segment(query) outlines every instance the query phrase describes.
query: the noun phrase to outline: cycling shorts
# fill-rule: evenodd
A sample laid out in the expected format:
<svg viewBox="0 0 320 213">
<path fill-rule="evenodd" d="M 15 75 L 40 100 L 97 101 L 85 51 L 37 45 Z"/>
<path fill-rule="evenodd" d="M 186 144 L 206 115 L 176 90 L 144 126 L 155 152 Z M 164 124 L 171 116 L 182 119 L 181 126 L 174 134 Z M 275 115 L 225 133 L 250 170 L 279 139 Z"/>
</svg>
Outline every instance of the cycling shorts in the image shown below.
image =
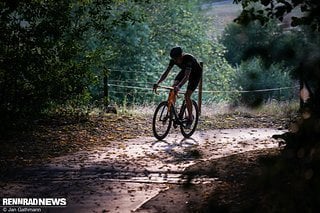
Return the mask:
<svg viewBox="0 0 320 213">
<path fill-rule="evenodd" d="M 191 72 L 188 80 L 187 90 L 191 90 L 193 93 L 197 87 L 200 81 L 201 77 L 201 73 L 199 72 Z M 175 81 L 181 82 L 185 75 L 185 70 L 181 70 L 175 78 Z"/>
</svg>

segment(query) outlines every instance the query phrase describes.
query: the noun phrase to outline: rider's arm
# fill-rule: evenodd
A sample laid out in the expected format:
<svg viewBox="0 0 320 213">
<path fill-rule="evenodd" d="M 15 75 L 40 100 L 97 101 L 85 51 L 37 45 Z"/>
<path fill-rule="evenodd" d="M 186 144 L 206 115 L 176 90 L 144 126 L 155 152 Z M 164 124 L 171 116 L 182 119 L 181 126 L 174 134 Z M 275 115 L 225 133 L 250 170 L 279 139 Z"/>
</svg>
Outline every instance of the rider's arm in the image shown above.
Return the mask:
<svg viewBox="0 0 320 213">
<path fill-rule="evenodd" d="M 158 84 L 159 84 L 166 79 L 172 67 L 168 67 L 165 71 L 161 76 L 157 83 Z"/>
<path fill-rule="evenodd" d="M 171 60 L 167 68 L 161 76 L 158 82 L 156 83 L 159 84 L 166 79 L 168 75 L 174 64 L 172 62 Z"/>
</svg>

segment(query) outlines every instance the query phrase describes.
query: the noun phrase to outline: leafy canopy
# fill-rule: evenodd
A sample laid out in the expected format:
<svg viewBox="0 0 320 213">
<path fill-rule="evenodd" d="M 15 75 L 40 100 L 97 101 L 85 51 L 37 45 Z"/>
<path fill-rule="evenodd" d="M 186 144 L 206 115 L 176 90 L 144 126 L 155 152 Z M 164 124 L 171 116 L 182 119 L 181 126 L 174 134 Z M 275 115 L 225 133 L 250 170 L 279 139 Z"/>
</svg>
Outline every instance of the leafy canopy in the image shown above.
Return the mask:
<svg viewBox="0 0 320 213">
<path fill-rule="evenodd" d="M 258 20 L 263 24 L 267 22 L 271 18 L 276 18 L 282 21 L 287 14 L 291 13 L 292 17 L 291 25 L 293 26 L 306 25 L 310 26 L 314 31 L 320 31 L 320 2 L 317 0 L 262 0 L 234 0 L 234 3 L 242 3 L 243 10 L 240 16 L 235 20 L 239 23 L 246 24 L 253 20 Z M 300 13 L 294 14 L 293 10 L 296 10 Z M 259 7 L 256 6 L 259 5 Z"/>
</svg>

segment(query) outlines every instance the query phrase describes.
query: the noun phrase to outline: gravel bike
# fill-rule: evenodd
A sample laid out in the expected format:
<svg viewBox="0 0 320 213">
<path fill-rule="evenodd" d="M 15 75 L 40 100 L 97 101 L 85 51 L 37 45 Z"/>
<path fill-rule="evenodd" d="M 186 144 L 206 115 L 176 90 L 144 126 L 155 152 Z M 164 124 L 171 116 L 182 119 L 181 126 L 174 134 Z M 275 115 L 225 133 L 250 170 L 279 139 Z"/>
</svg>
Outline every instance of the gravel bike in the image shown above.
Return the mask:
<svg viewBox="0 0 320 213">
<path fill-rule="evenodd" d="M 198 123 L 199 117 L 199 109 L 197 103 L 192 99 L 192 107 L 193 121 L 191 125 L 189 123 L 188 116 L 188 112 L 186 106 L 185 99 L 179 107 L 179 104 L 176 104 L 176 100 L 178 96 L 177 92 L 174 91 L 173 87 L 159 86 L 157 87 L 170 90 L 169 95 L 167 101 L 162 101 L 157 107 L 154 113 L 153 118 L 152 128 L 154 136 L 159 140 L 164 139 L 168 134 L 172 125 L 176 129 L 179 125 L 182 135 L 186 138 L 191 137 L 195 131 Z"/>
</svg>

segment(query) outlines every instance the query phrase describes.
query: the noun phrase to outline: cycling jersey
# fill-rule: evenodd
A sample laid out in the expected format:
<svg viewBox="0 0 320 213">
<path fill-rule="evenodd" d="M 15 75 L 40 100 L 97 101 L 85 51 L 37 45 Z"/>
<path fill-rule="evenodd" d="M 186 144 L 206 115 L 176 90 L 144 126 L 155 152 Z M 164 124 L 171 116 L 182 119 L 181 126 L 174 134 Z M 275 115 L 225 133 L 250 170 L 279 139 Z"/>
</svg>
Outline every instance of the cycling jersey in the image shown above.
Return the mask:
<svg viewBox="0 0 320 213">
<path fill-rule="evenodd" d="M 173 59 L 170 60 L 169 67 L 174 67 L 172 66 L 177 65 L 181 70 L 178 74 L 175 79 L 175 81 L 179 81 L 179 82 L 184 78 L 186 69 L 187 70 L 191 70 L 190 76 L 189 76 L 187 89 L 190 90 L 194 91 L 198 85 L 202 75 L 202 69 L 200 65 L 195 58 L 195 57 L 190 54 L 184 54 L 182 60 L 181 64 L 177 64 Z"/>
</svg>

